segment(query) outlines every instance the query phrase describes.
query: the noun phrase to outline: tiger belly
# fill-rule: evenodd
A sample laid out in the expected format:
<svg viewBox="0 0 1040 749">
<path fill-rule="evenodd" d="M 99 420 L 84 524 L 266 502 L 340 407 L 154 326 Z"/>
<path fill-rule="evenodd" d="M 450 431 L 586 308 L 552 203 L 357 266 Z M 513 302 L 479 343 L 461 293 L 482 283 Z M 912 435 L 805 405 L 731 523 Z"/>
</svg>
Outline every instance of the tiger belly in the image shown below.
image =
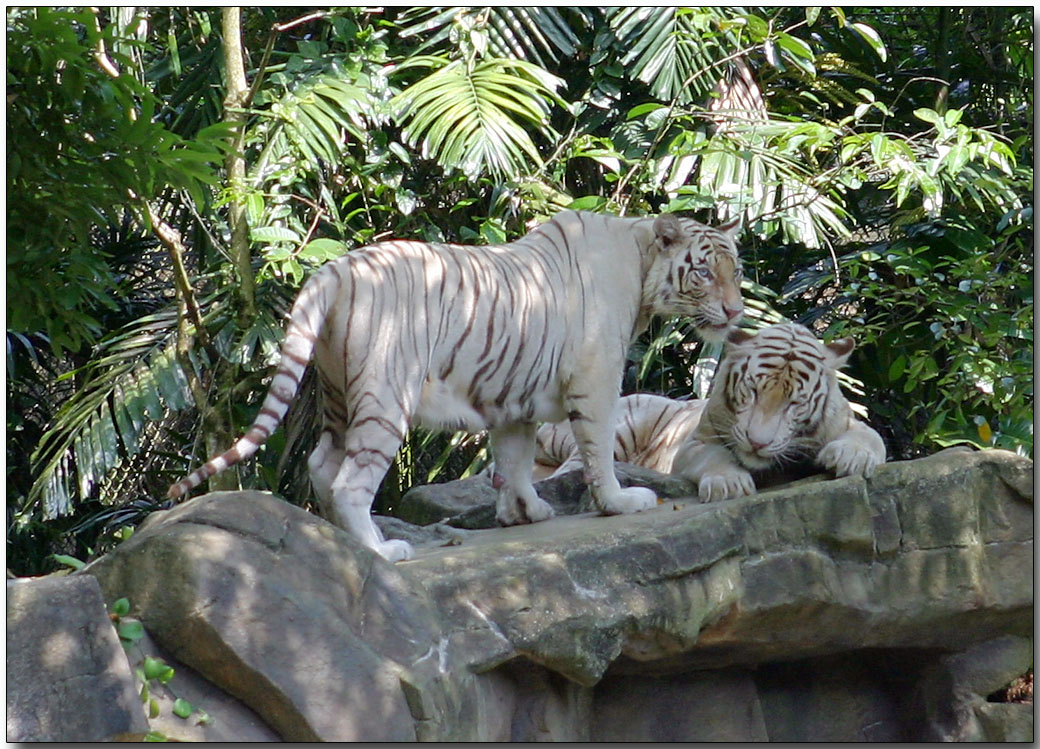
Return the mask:
<svg viewBox="0 0 1040 749">
<path fill-rule="evenodd" d="M 503 399 L 501 393 L 495 393 L 494 399 L 481 397 L 478 387 L 475 399 L 470 395 L 471 383 L 457 380 L 449 381 L 428 377 L 423 386 L 414 419 L 427 428 L 441 430 L 460 430 L 475 432 L 517 422 L 552 421 L 563 419 L 566 415 L 560 387 L 540 389 L 530 393 L 508 392 Z"/>
</svg>

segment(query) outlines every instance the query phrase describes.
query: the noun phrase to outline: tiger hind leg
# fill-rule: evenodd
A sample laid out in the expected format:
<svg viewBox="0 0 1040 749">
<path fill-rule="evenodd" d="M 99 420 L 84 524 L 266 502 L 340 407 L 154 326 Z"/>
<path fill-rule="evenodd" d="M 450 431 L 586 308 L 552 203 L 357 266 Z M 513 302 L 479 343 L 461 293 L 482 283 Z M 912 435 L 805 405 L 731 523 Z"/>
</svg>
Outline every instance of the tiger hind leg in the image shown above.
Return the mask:
<svg viewBox="0 0 1040 749">
<path fill-rule="evenodd" d="M 386 540 L 372 519 L 371 505 L 381 482 L 402 440 L 403 429 L 392 429 L 390 424 L 381 419 L 368 421 L 355 419 L 355 425 L 347 431 L 343 447 L 337 447 L 330 431 L 323 432 L 318 445 L 308 461 L 312 484 L 324 511 L 330 514 L 336 524 L 353 535 L 360 543 L 391 562 L 412 559 L 414 551 L 410 544 L 401 540 Z"/>
<path fill-rule="evenodd" d="M 495 460 L 495 469 L 492 481 L 498 492 L 496 504 L 496 518 L 501 525 L 512 525 L 544 521 L 554 515 L 552 507 L 538 496 L 534 489 L 531 479 L 535 456 L 535 424 L 517 423 L 493 429 L 489 433 L 491 447 Z"/>
</svg>

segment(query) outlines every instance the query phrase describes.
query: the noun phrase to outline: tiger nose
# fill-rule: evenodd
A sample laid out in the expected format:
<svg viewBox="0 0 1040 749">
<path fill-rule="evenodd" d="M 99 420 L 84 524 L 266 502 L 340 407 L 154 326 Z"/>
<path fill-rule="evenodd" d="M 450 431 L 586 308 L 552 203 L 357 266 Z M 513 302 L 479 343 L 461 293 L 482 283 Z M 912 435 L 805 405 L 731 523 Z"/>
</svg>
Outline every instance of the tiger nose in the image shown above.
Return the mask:
<svg viewBox="0 0 1040 749">
<path fill-rule="evenodd" d="M 749 444 L 753 451 L 758 452 L 768 447 L 769 443 L 768 441 L 761 442 L 754 439 L 749 438 Z"/>
<path fill-rule="evenodd" d="M 741 305 L 733 307 L 729 306 L 724 306 L 724 311 L 726 315 L 728 320 L 732 320 L 741 316 L 743 312 L 743 306 Z"/>
</svg>

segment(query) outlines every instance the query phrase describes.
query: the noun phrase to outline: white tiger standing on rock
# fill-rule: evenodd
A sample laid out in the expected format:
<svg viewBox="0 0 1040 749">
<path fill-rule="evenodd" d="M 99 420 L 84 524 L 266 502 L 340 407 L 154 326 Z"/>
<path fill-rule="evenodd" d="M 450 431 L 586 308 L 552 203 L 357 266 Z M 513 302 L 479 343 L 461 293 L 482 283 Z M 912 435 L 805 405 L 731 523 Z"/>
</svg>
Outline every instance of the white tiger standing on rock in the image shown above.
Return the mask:
<svg viewBox="0 0 1040 749">
<path fill-rule="evenodd" d="M 766 327 L 754 335 L 738 329 L 728 335 L 725 352 L 712 383 L 706 407 L 695 430 L 674 457 L 672 472 L 696 482 L 701 499 L 711 501 L 752 494 L 756 488 L 751 472 L 810 458 L 839 477 L 855 475 L 869 477 L 886 458 L 886 448 L 879 434 L 856 417 L 840 389 L 836 374 L 854 348 L 853 338 L 846 338 L 824 345 L 805 326 L 789 323 Z"/>
<path fill-rule="evenodd" d="M 742 315 L 741 272 L 735 241 L 735 224 L 716 229 L 671 214 L 642 218 L 622 218 L 566 210 L 513 243 L 480 247 L 395 240 L 357 249 L 325 265 L 303 287 L 291 311 L 279 365 L 256 420 L 234 446 L 170 488 L 170 497 L 182 496 L 208 478 L 255 453 L 283 419 L 312 357 L 316 363 L 323 400 L 323 431 L 308 464 L 314 490 L 325 511 L 366 546 L 392 561 L 411 558 L 412 549 L 405 541 L 384 539 L 369 514 L 374 495 L 409 427 L 418 422 L 430 428 L 477 431 L 487 428 L 496 462 L 497 518 L 504 525 L 545 520 L 553 515 L 551 507 L 537 496 L 531 482 L 537 421 L 571 420 L 593 500 L 603 514 L 632 513 L 656 506 L 656 494 L 643 487 L 621 488 L 613 470 L 614 418 L 627 347 L 655 315 L 689 315 L 702 338 L 722 339 Z"/>
</svg>

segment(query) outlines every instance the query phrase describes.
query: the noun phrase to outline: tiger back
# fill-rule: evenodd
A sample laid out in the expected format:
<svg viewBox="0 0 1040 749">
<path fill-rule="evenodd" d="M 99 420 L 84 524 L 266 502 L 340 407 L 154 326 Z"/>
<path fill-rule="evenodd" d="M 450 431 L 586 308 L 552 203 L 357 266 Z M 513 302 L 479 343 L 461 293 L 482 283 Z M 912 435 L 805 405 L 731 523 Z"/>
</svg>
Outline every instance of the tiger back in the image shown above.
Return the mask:
<svg viewBox="0 0 1040 749">
<path fill-rule="evenodd" d="M 875 468 L 886 460 L 885 444 L 876 431 L 857 419 L 839 386 L 836 374 L 854 348 L 854 339 L 846 338 L 824 345 L 804 326 L 787 323 L 762 328 L 755 336 L 738 329 L 728 335 L 724 355 L 711 386 L 708 403 L 697 427 L 675 457 L 672 471 L 698 484 L 700 498 L 709 501 L 755 493 L 754 473 L 808 459 L 839 476 L 871 476 Z"/>
<path fill-rule="evenodd" d="M 281 360 L 256 420 L 234 446 L 170 488 L 169 496 L 181 496 L 214 474 L 254 454 L 284 418 L 308 363 L 314 360 L 323 402 L 323 426 L 317 446 L 308 461 L 311 482 L 324 512 L 366 546 L 392 561 L 410 558 L 413 549 L 404 541 L 384 539 L 369 515 L 374 495 L 408 429 L 416 423 L 439 429 L 487 430 L 497 465 L 493 481 L 498 491 L 496 518 L 504 525 L 545 520 L 553 514 L 531 485 L 536 423 L 569 418 L 595 505 L 606 514 L 641 511 L 657 504 L 652 490 L 638 487 L 621 488 L 613 471 L 613 415 L 627 348 L 654 315 L 688 315 L 703 338 L 722 339 L 742 314 L 739 261 L 732 226 L 716 229 L 668 214 L 644 218 L 621 218 L 566 210 L 513 243 L 481 247 L 393 240 L 359 249 L 328 263 L 304 285 L 290 312 Z"/>
</svg>

